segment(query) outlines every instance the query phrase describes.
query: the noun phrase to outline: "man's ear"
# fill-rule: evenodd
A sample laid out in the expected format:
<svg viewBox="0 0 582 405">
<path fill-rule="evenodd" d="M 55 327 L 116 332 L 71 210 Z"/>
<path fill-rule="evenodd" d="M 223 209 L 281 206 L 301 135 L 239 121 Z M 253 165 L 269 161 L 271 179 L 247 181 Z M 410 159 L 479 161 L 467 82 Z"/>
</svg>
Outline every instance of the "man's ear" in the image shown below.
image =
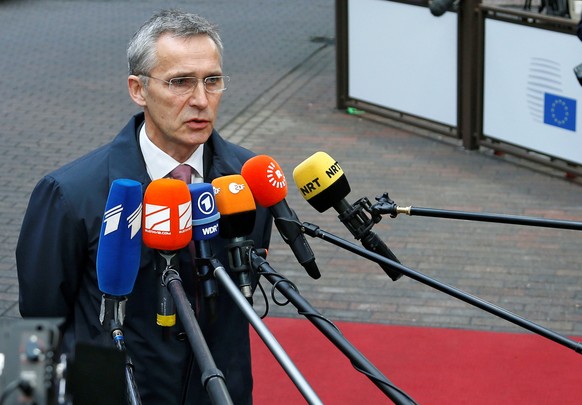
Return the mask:
<svg viewBox="0 0 582 405">
<path fill-rule="evenodd" d="M 130 96 L 135 103 L 144 108 L 146 104 L 145 95 L 146 89 L 143 83 L 138 76 L 134 75 L 128 75 L 128 91 Z"/>
</svg>

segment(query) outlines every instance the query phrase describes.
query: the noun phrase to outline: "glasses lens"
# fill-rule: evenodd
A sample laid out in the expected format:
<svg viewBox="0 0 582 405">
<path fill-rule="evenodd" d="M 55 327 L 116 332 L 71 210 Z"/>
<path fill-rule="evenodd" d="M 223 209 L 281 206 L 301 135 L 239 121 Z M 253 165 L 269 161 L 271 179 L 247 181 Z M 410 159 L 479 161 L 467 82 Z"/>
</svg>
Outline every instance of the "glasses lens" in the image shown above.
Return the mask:
<svg viewBox="0 0 582 405">
<path fill-rule="evenodd" d="M 196 86 L 198 79 L 194 77 L 182 77 L 178 78 L 174 78 L 169 81 L 169 86 L 171 91 L 176 94 L 181 95 L 186 93 L 192 90 Z"/>
<path fill-rule="evenodd" d="M 231 79 L 227 76 L 212 76 L 204 79 L 204 85 L 207 92 L 214 93 L 221 92 L 226 90 L 226 83 Z"/>
</svg>

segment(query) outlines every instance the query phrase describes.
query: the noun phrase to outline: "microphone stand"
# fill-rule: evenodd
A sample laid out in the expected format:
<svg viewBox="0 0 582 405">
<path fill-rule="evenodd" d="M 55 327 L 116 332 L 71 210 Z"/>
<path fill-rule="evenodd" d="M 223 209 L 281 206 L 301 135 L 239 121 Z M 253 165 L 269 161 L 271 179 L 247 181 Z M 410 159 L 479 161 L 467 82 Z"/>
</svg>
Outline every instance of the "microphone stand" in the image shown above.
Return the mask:
<svg viewBox="0 0 582 405">
<path fill-rule="evenodd" d="M 126 362 L 125 373 L 127 386 L 126 389 L 127 400 L 130 405 L 142 405 L 134 375 L 134 366 L 126 350 L 124 334 L 121 328 L 125 315 L 125 306 L 127 299 L 126 297 L 117 297 L 103 294 L 100 317 L 101 324 L 110 331 L 115 345 L 118 350 L 126 354 Z"/>
<path fill-rule="evenodd" d="M 338 217 L 343 224 L 348 228 L 356 240 L 360 240 L 363 246 L 367 249 L 373 252 L 378 253 L 387 258 L 397 262 L 399 261 L 394 254 L 381 239 L 380 237 L 371 230 L 374 224 L 380 221 L 381 217 L 372 215 L 371 219 L 367 216 L 366 212 L 371 212 L 371 204 L 367 198 L 363 198 L 350 205 L 347 201 L 343 199 L 335 204 L 334 208 L 341 213 Z M 379 264 L 386 273 L 393 281 L 397 281 L 401 276 L 401 274 L 393 271 L 390 267 Z"/>
<path fill-rule="evenodd" d="M 209 264 L 213 269 L 213 274 L 222 284 L 264 342 L 304 397 L 309 404 L 323 404 L 323 403 L 296 367 L 282 347 L 256 313 L 245 295 L 243 294 L 232 280 L 225 269 L 217 259 L 209 258 Z"/>
<path fill-rule="evenodd" d="M 413 279 L 470 304 L 508 321 L 571 349 L 582 355 L 582 344 L 532 322 L 510 312 L 505 309 L 490 303 L 456 288 L 448 285 L 402 265 L 381 255 L 371 252 L 321 229 L 316 225 L 308 223 L 303 223 L 303 229 L 306 234 L 310 236 L 319 238 L 379 264 L 383 264 Z"/>
<path fill-rule="evenodd" d="M 193 352 L 201 371 L 202 378 L 202 383 L 208 394 L 213 404 L 234 404 L 227 389 L 223 373 L 217 368 L 211 353 L 206 342 L 184 290 L 181 279 L 176 269 L 169 266 L 164 271 L 162 275 L 162 280 L 164 284 L 170 292 L 175 303 L 177 313 L 180 317 Z"/>
<path fill-rule="evenodd" d="M 480 213 L 426 208 L 407 206 L 409 207 L 400 207 L 394 201 L 389 198 L 388 193 L 385 193 L 375 199 L 379 202 L 371 207 L 372 216 L 375 218 L 375 223 L 380 220 L 382 214 L 389 214 L 393 219 L 400 213 L 412 216 L 419 216 L 476 221 L 542 227 L 572 230 L 582 230 L 582 222 L 559 220 L 521 216 L 487 213 Z"/>
<path fill-rule="evenodd" d="M 297 308 L 299 314 L 303 315 L 317 327 L 342 353 L 348 357 L 356 369 L 364 374 L 385 394 L 397 405 L 410 404 L 415 404 L 414 400 L 391 382 L 342 335 L 339 329 L 312 307 L 310 303 L 302 297 L 292 284 L 273 269 L 266 260 L 262 257 L 253 249 L 249 253 L 251 265 L 259 274 L 263 276 Z"/>
</svg>

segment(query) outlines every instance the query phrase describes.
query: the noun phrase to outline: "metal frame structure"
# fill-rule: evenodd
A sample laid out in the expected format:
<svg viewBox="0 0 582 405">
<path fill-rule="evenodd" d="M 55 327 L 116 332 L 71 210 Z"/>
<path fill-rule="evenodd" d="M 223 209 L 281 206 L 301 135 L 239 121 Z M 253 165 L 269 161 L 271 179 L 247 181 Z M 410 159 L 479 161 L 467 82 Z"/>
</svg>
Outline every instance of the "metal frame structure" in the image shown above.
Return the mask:
<svg viewBox="0 0 582 405">
<path fill-rule="evenodd" d="M 493 19 L 530 26 L 542 29 L 572 34 L 576 34 L 576 22 L 570 19 L 550 16 L 523 10 L 481 4 L 481 0 L 462 0 L 457 11 L 458 19 L 458 46 L 457 55 L 458 61 L 457 84 L 457 122 L 455 126 L 446 125 L 418 116 L 387 108 L 350 97 L 349 93 L 348 0 L 336 0 L 336 107 L 341 110 L 353 107 L 386 118 L 461 140 L 463 147 L 468 150 L 475 150 L 484 147 L 492 149 L 497 152 L 505 153 L 562 171 L 569 175 L 582 176 L 582 167 L 578 164 L 487 137 L 483 133 L 484 58 L 485 18 Z M 418 6 L 429 7 L 426 0 L 413 1 L 386 0 Z"/>
</svg>

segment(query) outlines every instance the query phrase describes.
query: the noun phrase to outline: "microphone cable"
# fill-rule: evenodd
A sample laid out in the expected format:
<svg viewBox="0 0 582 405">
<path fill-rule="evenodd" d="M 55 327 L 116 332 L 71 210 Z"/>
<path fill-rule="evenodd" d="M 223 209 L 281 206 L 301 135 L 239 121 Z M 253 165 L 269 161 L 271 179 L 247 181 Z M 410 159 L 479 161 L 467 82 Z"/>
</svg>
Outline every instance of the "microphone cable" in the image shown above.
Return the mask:
<svg viewBox="0 0 582 405">
<path fill-rule="evenodd" d="M 280 284 L 286 284 L 298 293 L 300 292 L 295 284 L 281 274 L 270 272 L 263 270 L 259 267 L 257 271 L 258 276 L 267 274 L 278 279 L 272 283 L 271 292 L 271 297 L 276 305 L 283 307 L 290 303 L 289 299 L 284 302 L 278 301 L 275 297 L 275 291 Z M 377 383 L 382 384 L 398 392 L 409 400 L 412 405 L 418 405 L 407 393 L 388 381 L 378 378 L 372 374 L 356 366 L 353 361 L 349 361 L 354 369 Z M 311 317 L 319 319 L 325 322 L 335 329 L 339 334 L 343 336 L 343 334 L 339 328 L 329 319 L 314 310 L 302 311 L 298 309 L 297 313 L 307 318 Z M 261 285 L 261 291 L 264 291 Z"/>
</svg>

